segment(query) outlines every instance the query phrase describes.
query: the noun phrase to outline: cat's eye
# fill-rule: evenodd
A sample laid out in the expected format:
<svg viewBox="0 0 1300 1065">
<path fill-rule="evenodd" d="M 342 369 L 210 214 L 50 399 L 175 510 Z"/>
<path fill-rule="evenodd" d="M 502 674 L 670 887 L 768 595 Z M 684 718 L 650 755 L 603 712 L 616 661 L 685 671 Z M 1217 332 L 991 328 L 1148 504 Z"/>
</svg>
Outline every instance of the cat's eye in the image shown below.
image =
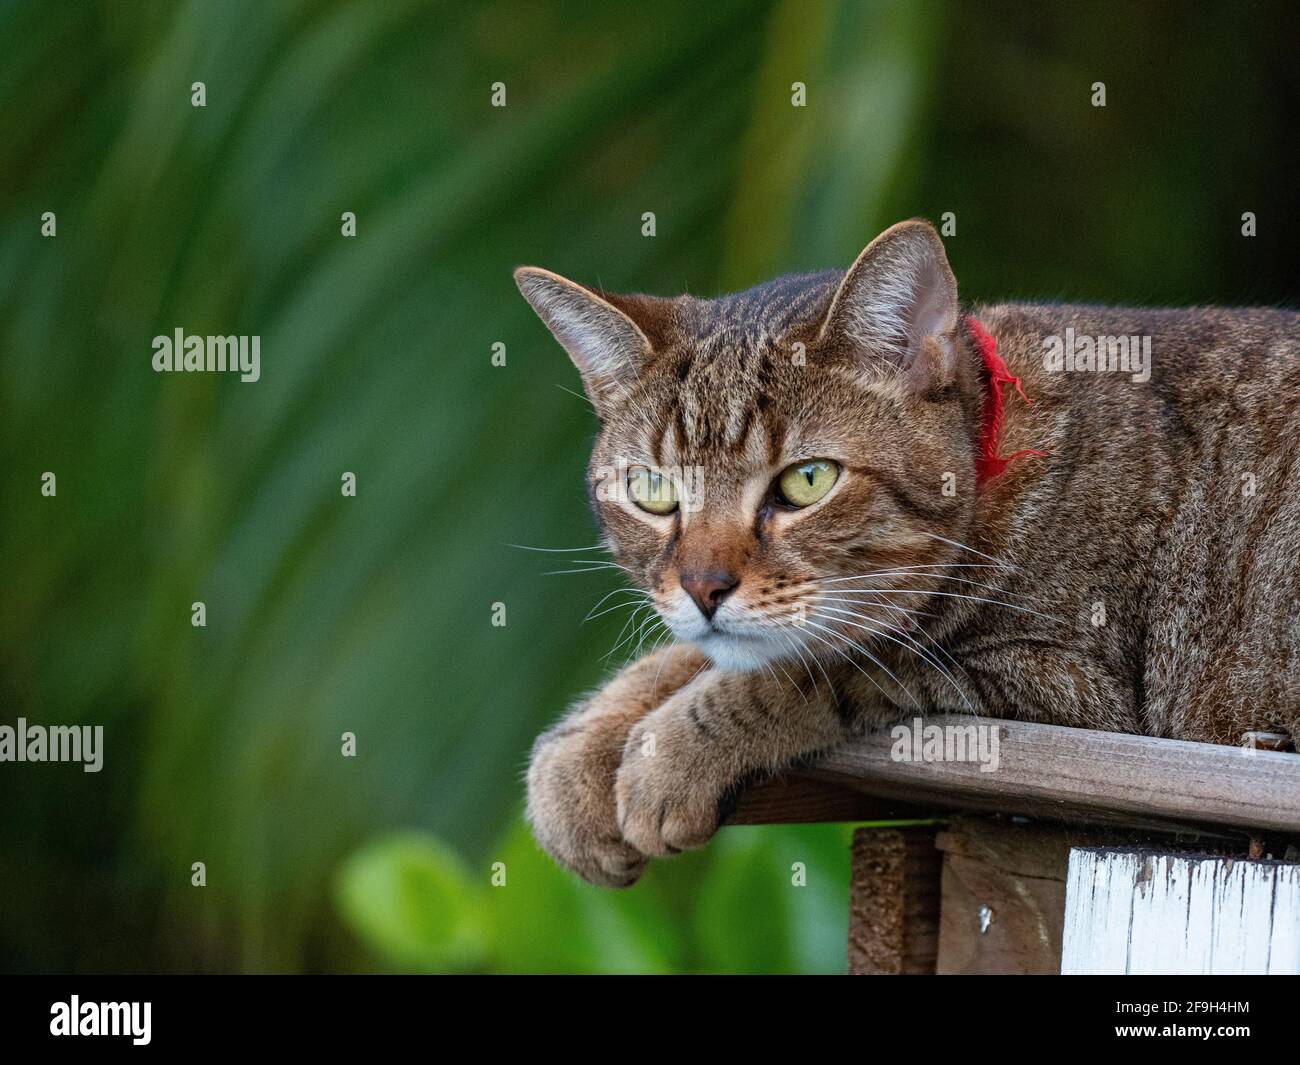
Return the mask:
<svg viewBox="0 0 1300 1065">
<path fill-rule="evenodd" d="M 839 474 L 839 466 L 831 460 L 815 459 L 794 464 L 783 471 L 777 479 L 776 487 L 782 502 L 792 507 L 801 508 L 809 506 L 823 498 L 837 481 Z"/>
<path fill-rule="evenodd" d="M 678 503 L 676 486 L 672 479 L 654 470 L 644 467 L 634 467 L 629 470 L 627 477 L 627 485 L 630 498 L 643 510 L 656 515 L 667 515 L 677 509 Z"/>
</svg>

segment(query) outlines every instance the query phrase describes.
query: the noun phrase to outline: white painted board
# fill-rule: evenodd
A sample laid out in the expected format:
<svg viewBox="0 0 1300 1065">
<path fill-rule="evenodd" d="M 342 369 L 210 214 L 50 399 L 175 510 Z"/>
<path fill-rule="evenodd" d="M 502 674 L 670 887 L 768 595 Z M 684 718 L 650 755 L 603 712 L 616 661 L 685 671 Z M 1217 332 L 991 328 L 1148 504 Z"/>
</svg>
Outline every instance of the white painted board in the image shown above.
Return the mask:
<svg viewBox="0 0 1300 1065">
<path fill-rule="evenodd" d="M 1300 974 L 1300 863 L 1083 848 L 1073 848 L 1069 858 L 1061 972 L 1065 974 Z"/>
</svg>

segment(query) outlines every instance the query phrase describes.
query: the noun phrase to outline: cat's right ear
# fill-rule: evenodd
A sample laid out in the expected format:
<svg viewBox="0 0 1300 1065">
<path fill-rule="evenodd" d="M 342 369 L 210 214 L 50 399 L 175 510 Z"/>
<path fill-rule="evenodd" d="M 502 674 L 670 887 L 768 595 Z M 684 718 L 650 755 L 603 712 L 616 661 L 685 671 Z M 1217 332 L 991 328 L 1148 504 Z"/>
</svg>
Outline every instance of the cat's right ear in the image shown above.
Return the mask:
<svg viewBox="0 0 1300 1065">
<path fill-rule="evenodd" d="M 534 267 L 519 267 L 513 273 L 521 292 L 569 355 L 581 374 L 586 393 L 600 417 L 610 403 L 635 380 L 653 352 L 651 342 L 638 324 L 603 295 L 549 271 Z"/>
<path fill-rule="evenodd" d="M 916 390 L 929 390 L 953 374 L 956 358 L 954 337 L 959 315 L 957 286 L 938 232 L 925 220 L 912 220 L 896 224 L 872 241 L 849 269 L 834 296 L 818 338 L 839 337 L 871 367 L 883 363 L 904 371 L 904 379 Z"/>
</svg>

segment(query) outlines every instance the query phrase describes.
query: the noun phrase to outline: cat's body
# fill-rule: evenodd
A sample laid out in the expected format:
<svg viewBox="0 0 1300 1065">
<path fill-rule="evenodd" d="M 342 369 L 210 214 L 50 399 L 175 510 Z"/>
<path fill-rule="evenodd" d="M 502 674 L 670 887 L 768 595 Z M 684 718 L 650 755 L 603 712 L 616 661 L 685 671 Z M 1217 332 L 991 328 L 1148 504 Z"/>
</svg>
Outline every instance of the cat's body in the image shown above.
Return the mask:
<svg viewBox="0 0 1300 1065">
<path fill-rule="evenodd" d="M 983 490 L 968 543 L 1019 568 L 994 580 L 1009 591 L 1041 597 L 1043 610 L 1065 619 L 1058 627 L 959 600 L 946 626 L 949 648 L 966 670 L 982 712 L 1077 726 L 1235 745 L 1249 729 L 1296 730 L 1300 716 L 1300 496 L 1290 488 L 1300 477 L 1300 315 L 1276 310 L 1130 310 L 1095 307 L 999 305 L 975 310 L 1034 405 L 1009 404 L 1004 449 L 1042 448 L 1048 456 L 1021 460 Z M 1151 336 L 1152 378 L 1143 384 L 1120 372 L 1050 372 L 1043 367 L 1043 335 L 1064 336 L 1069 329 L 1077 336 Z"/>
<path fill-rule="evenodd" d="M 967 712 L 1210 742 L 1237 743 L 1245 730 L 1300 731 L 1300 403 L 1300 315 L 1277 310 L 1152 310 L 1001 304 L 958 313 L 955 286 L 936 235 L 923 223 L 903 223 L 876 240 L 848 272 L 789 277 L 716 301 L 599 295 L 539 271 L 520 271 L 520 286 L 577 362 L 603 423 L 590 468 L 592 495 L 610 547 L 684 643 L 633 666 L 538 741 L 529 775 L 529 812 L 540 841 L 560 860 L 597 883 L 630 883 L 648 857 L 703 843 L 716 828 L 719 803 L 744 780 L 891 719 L 920 712 Z M 1061 372 L 1044 364 L 1052 338 L 1150 338 L 1150 380 L 1119 370 Z M 640 468 L 702 471 L 702 490 L 664 515 L 609 490 Z M 985 333 L 1028 400 L 1004 386 L 1005 415 L 990 428 L 991 369 L 980 348 Z M 796 466 L 822 494 L 808 504 L 791 504 L 779 487 Z M 1033 450 L 990 476 L 976 474 L 991 428 L 996 455 Z"/>
</svg>

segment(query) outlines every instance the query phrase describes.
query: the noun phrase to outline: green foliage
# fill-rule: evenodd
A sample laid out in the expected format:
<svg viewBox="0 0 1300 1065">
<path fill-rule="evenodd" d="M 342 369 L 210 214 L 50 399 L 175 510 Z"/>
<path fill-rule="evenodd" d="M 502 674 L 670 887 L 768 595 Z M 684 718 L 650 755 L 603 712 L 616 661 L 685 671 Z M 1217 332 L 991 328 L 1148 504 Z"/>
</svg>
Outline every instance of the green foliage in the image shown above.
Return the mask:
<svg viewBox="0 0 1300 1065">
<path fill-rule="evenodd" d="M 556 866 L 536 846 L 523 822 L 515 822 L 502 840 L 498 853 L 506 871 L 505 884 L 489 889 L 489 907 L 503 948 L 493 966 L 500 971 L 518 973 L 657 973 L 674 971 L 682 960 L 681 936 L 661 896 L 643 883 L 621 893 L 593 887 Z"/>
<path fill-rule="evenodd" d="M 713 864 L 695 894 L 698 902 L 692 925 L 698 940 L 702 969 L 719 972 L 843 972 L 849 897 L 849 849 L 852 830 L 842 825 L 730 829 L 718 838 Z"/>
<path fill-rule="evenodd" d="M 553 864 L 534 844 L 524 823 L 515 821 L 492 851 L 491 864 L 477 877 L 442 843 L 424 834 L 402 833 L 368 843 L 342 865 L 334 880 L 338 911 L 347 925 L 381 962 L 403 970 L 442 971 L 473 968 L 506 973 L 789 973 L 842 971 L 847 924 L 849 827 L 841 826 L 726 829 L 706 852 L 683 857 L 672 865 L 656 864 L 634 888 L 615 892 L 590 886 Z"/>
<path fill-rule="evenodd" d="M 370 842 L 344 862 L 335 879 L 336 902 L 342 916 L 380 954 L 404 969 L 426 972 L 461 971 L 481 965 L 487 954 L 487 934 L 482 897 L 460 858 L 431 837 L 414 834 L 396 834 Z"/>
</svg>

